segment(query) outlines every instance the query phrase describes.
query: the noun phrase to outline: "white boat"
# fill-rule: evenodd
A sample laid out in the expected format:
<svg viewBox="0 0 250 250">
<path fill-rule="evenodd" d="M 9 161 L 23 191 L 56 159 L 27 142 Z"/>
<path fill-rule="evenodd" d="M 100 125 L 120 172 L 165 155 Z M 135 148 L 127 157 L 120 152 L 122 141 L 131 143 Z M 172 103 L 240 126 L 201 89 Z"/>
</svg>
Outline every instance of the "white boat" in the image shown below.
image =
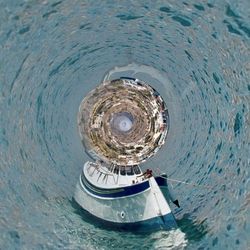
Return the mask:
<svg viewBox="0 0 250 250">
<path fill-rule="evenodd" d="M 164 180 L 161 176 L 154 177 L 150 171 L 143 174 L 139 166 L 140 165 L 128 166 L 109 165 L 105 163 L 96 163 L 87 161 L 84 166 L 75 190 L 74 199 L 88 213 L 110 225 L 124 229 L 142 230 L 167 229 L 176 228 L 177 224 L 166 199 L 161 190 L 159 185 L 166 186 Z"/>
</svg>

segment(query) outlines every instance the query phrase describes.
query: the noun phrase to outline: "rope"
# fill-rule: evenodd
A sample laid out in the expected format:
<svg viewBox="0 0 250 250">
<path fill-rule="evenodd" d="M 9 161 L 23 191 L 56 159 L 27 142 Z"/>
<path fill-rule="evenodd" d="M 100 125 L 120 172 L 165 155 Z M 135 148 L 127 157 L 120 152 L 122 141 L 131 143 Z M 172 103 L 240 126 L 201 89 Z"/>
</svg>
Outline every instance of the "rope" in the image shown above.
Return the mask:
<svg viewBox="0 0 250 250">
<path fill-rule="evenodd" d="M 161 178 L 174 182 L 180 183 L 191 186 L 206 188 L 212 188 L 212 186 L 207 185 L 203 185 L 187 182 L 178 180 L 162 176 L 161 177 Z M 157 168 L 158 171 L 161 169 Z"/>
</svg>

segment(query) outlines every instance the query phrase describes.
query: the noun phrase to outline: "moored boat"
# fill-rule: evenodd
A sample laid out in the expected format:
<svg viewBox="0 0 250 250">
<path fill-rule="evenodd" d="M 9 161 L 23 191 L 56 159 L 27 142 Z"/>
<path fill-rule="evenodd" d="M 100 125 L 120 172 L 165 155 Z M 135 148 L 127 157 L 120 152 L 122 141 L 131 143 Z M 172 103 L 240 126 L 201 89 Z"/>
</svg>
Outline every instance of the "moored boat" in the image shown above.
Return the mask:
<svg viewBox="0 0 250 250">
<path fill-rule="evenodd" d="M 143 173 L 138 165 L 134 166 L 122 166 L 110 165 L 103 163 L 86 162 L 76 187 L 74 198 L 77 203 L 85 210 L 99 219 L 120 228 L 129 229 L 141 229 L 145 230 L 147 226 L 150 229 L 161 228 L 168 229 L 176 227 L 176 223 L 170 208 L 153 175 L 147 172 Z"/>
</svg>

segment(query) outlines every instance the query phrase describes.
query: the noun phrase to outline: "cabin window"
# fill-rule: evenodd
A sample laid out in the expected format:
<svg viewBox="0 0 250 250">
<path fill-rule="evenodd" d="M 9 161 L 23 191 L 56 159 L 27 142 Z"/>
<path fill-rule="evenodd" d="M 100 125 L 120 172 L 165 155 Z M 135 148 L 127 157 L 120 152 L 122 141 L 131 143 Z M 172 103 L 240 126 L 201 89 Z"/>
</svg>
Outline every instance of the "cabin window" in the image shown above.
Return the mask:
<svg viewBox="0 0 250 250">
<path fill-rule="evenodd" d="M 126 167 L 126 174 L 129 175 L 133 175 L 134 174 L 133 167 L 129 166 L 130 167 Z"/>
<path fill-rule="evenodd" d="M 119 174 L 119 168 L 120 167 L 116 166 L 114 167 L 114 171 L 112 171 L 116 174 Z"/>
<path fill-rule="evenodd" d="M 136 175 L 141 174 L 140 167 L 139 169 L 138 165 L 134 165 L 136 166 L 133 166 L 134 172 Z"/>
<path fill-rule="evenodd" d="M 120 169 L 120 173 L 121 175 L 125 175 L 126 174 L 125 167 L 126 166 L 121 166 Z"/>
</svg>

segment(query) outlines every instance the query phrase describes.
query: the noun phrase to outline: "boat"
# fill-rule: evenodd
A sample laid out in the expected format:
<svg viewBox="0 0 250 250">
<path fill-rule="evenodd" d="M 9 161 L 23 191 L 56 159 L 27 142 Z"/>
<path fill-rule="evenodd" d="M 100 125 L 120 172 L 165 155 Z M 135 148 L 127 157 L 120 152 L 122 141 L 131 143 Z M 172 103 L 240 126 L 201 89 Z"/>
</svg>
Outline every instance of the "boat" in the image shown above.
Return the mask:
<svg viewBox="0 0 250 250">
<path fill-rule="evenodd" d="M 85 163 L 75 189 L 74 200 L 88 215 L 116 228 L 139 231 L 161 229 L 171 229 L 177 227 L 176 221 L 169 205 L 170 200 L 179 207 L 178 201 L 172 199 L 168 188 L 166 175 L 162 174 L 157 175 L 150 169 L 142 171 L 141 164 L 154 155 L 165 142 L 168 129 L 169 117 L 167 108 L 160 94 L 148 84 L 140 80 L 127 77 L 122 78 L 105 82 L 89 93 L 83 100 L 79 108 L 78 121 L 79 133 L 86 152 L 92 160 Z"/>
<path fill-rule="evenodd" d="M 160 176 L 154 177 L 149 170 L 142 173 L 140 166 L 123 166 L 109 165 L 98 162 L 91 162 L 89 161 L 85 163 L 77 184 L 74 196 L 75 201 L 85 210 L 98 220 L 104 221 L 115 228 L 139 230 L 142 231 L 147 230 L 164 229 L 168 230 L 177 227 L 176 221 L 165 196 L 163 194 L 157 181 L 164 187 L 163 178 Z"/>
</svg>

